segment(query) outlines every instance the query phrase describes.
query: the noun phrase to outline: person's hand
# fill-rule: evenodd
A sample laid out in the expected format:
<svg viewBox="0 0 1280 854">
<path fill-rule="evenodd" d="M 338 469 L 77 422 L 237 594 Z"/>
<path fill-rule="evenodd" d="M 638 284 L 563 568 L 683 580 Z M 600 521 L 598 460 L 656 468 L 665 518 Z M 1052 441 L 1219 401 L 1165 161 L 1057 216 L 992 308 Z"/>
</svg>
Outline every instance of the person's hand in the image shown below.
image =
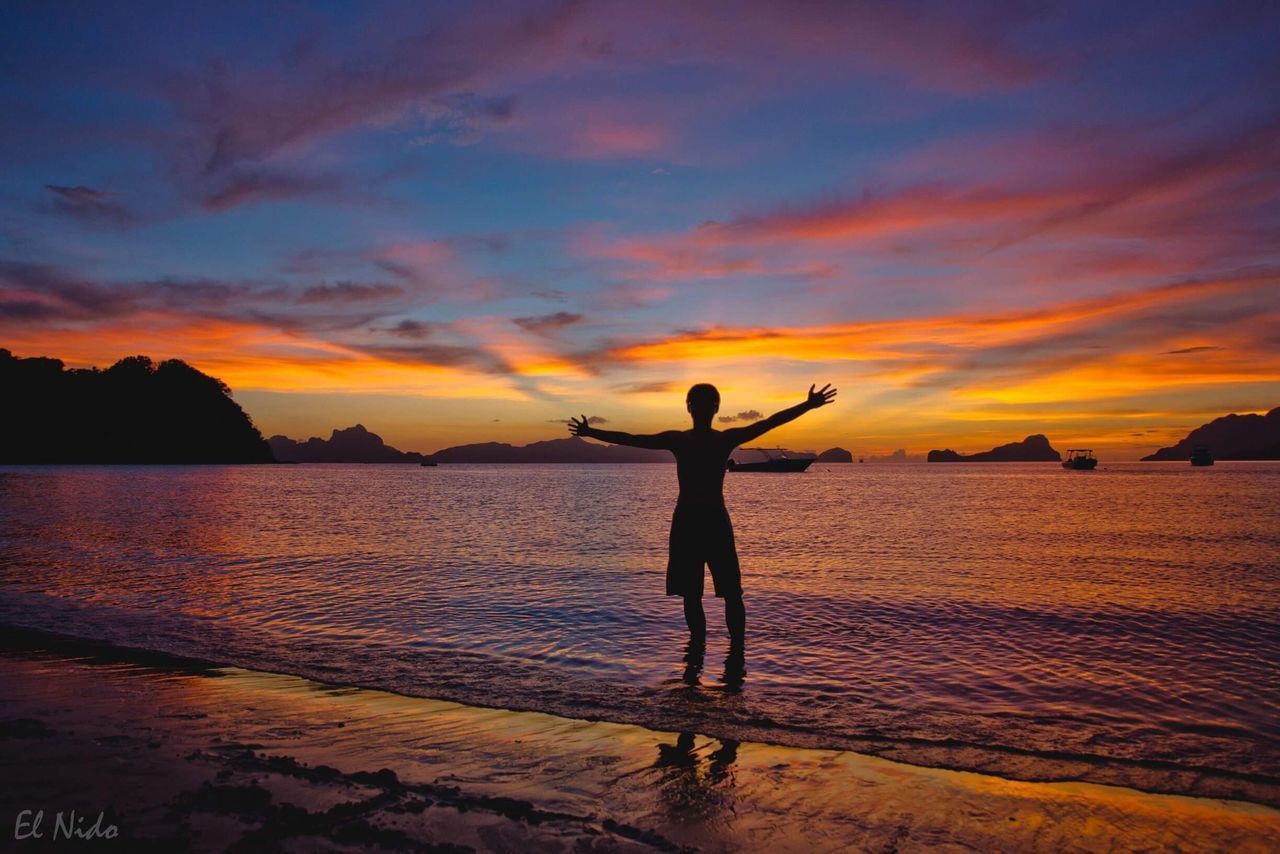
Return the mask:
<svg viewBox="0 0 1280 854">
<path fill-rule="evenodd" d="M 579 437 L 589 437 L 592 431 L 587 418 L 584 413 L 580 420 L 571 417 L 569 421 L 569 432 L 573 435 Z"/>
<path fill-rule="evenodd" d="M 820 390 L 815 391 L 816 384 L 811 386 L 808 392 L 807 403 L 811 408 L 818 408 L 831 402 L 837 394 L 837 390 L 828 383 Z"/>
</svg>

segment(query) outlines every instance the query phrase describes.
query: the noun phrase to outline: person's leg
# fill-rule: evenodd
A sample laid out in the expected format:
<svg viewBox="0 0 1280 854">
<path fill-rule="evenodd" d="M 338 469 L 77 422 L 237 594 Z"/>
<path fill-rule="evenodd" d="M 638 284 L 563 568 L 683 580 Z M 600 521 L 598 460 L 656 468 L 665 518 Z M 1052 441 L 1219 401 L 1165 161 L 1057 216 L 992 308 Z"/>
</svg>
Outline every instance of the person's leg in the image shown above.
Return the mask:
<svg viewBox="0 0 1280 854">
<path fill-rule="evenodd" d="M 745 640 L 745 607 L 740 589 L 739 591 L 726 593 L 724 597 L 726 623 L 731 640 L 731 644 L 736 647 L 743 647 Z"/>
<path fill-rule="evenodd" d="M 692 638 L 699 639 L 705 638 L 706 632 L 706 620 L 700 594 L 693 594 L 683 596 L 685 618 Z"/>
<path fill-rule="evenodd" d="M 712 559 L 708 560 L 715 585 L 716 595 L 724 600 L 726 623 L 734 652 L 741 652 L 745 639 L 745 610 L 742 594 L 741 571 L 731 522 L 727 512 L 722 509 L 713 528 Z"/>
</svg>

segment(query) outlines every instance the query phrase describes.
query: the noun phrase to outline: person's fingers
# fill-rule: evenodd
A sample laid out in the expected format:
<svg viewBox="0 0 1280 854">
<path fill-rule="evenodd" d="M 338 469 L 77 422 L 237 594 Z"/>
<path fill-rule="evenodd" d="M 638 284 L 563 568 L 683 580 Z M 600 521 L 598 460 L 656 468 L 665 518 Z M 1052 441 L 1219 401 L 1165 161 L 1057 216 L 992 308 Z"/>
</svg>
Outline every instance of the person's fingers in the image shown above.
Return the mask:
<svg viewBox="0 0 1280 854">
<path fill-rule="evenodd" d="M 816 384 L 811 384 L 808 394 L 812 395 L 813 394 L 815 390 Z"/>
<path fill-rule="evenodd" d="M 821 392 L 825 394 L 830 387 L 830 383 L 827 383 L 821 390 Z"/>
</svg>

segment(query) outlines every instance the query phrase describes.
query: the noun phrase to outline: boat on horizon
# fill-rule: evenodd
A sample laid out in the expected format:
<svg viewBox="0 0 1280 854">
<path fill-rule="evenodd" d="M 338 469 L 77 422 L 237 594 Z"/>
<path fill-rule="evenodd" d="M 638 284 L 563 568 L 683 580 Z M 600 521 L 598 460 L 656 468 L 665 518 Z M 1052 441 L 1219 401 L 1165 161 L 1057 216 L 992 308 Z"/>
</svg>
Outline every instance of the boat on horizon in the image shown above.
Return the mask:
<svg viewBox="0 0 1280 854">
<path fill-rule="evenodd" d="M 1067 454 L 1067 458 L 1062 463 L 1063 469 L 1078 470 L 1092 470 L 1096 468 L 1098 461 L 1094 456 L 1091 449 L 1068 449 Z"/>
<path fill-rule="evenodd" d="M 1210 448 L 1206 445 L 1196 445 L 1190 457 L 1190 462 L 1192 466 L 1213 466 L 1215 461 Z"/>
<path fill-rule="evenodd" d="M 726 470 L 733 472 L 804 472 L 816 459 L 816 453 L 799 453 L 779 448 L 740 448 L 733 452 L 726 464 Z"/>
</svg>

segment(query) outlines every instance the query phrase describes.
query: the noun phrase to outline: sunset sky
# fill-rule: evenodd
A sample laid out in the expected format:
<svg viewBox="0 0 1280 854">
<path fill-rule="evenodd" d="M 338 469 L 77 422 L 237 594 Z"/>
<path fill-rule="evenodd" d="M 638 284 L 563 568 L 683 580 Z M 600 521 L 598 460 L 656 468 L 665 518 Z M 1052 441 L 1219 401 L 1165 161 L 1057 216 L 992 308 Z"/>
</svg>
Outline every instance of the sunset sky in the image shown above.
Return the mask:
<svg viewBox="0 0 1280 854">
<path fill-rule="evenodd" d="M 1043 431 L 1058 449 L 1087 446 L 1131 460 L 1226 412 L 1262 412 L 1280 403 L 1280 4 L 1254 3 L 477 3 L 185 4 L 10 3 L 0 33 L 0 347 L 102 367 L 128 354 L 181 358 L 225 380 L 264 433 L 304 438 L 360 422 L 402 449 L 428 451 L 468 441 L 528 441 L 565 435 L 557 420 L 582 412 L 638 432 L 682 425 L 684 389 L 699 380 L 721 387 L 725 415 L 790 406 L 815 381 L 840 387 L 839 404 L 777 432 L 782 445 L 870 454 L 952 447 L 968 452 Z"/>
</svg>

